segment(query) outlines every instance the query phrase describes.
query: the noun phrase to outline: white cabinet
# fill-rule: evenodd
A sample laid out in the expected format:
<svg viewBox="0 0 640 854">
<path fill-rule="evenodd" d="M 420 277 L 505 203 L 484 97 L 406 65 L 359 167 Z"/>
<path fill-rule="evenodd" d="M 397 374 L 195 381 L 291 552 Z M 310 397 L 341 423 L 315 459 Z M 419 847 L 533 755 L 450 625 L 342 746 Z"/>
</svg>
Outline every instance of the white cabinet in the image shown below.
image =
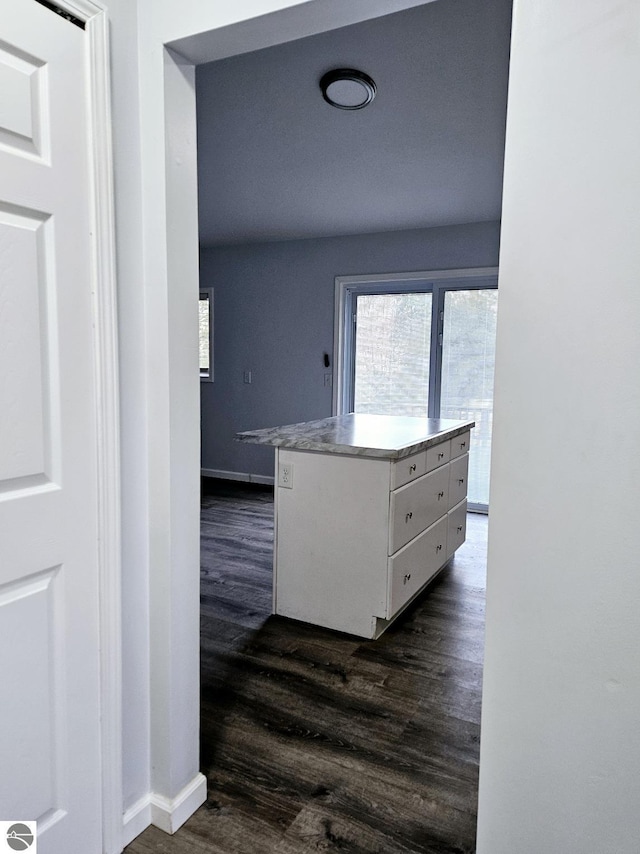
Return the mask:
<svg viewBox="0 0 640 854">
<path fill-rule="evenodd" d="M 436 443 L 423 450 L 397 460 L 279 447 L 276 451 L 276 473 L 286 464 L 293 472 L 292 488 L 276 487 L 274 561 L 274 613 L 368 638 L 377 638 L 448 561 L 465 539 L 469 430 Z"/>
</svg>

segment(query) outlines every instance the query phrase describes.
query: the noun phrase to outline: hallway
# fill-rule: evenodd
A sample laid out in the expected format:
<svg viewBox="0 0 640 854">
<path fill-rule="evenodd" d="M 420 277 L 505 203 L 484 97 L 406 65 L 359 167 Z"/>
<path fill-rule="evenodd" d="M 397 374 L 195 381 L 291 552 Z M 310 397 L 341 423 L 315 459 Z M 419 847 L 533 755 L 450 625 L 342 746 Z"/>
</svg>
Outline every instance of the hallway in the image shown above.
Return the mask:
<svg viewBox="0 0 640 854">
<path fill-rule="evenodd" d="M 375 643 L 270 616 L 273 494 L 271 488 L 205 479 L 202 506 L 202 769 L 209 781 L 209 800 L 172 838 L 151 827 L 126 849 L 128 854 L 207 852 L 214 854 L 297 854 L 321 850 L 369 854 L 471 854 L 475 849 L 479 732 L 483 646 L 487 516 L 469 514 L 467 543 L 414 606 Z"/>
</svg>

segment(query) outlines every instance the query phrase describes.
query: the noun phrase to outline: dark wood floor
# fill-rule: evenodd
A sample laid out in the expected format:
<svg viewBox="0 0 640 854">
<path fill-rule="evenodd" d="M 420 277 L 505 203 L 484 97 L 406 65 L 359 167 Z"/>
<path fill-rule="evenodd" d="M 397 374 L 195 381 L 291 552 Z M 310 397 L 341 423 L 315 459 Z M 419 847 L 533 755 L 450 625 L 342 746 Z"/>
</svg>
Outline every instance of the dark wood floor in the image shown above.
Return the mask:
<svg viewBox="0 0 640 854">
<path fill-rule="evenodd" d="M 378 641 L 365 641 L 270 615 L 273 491 L 251 485 L 207 481 L 202 507 L 202 769 L 209 779 L 209 800 L 172 838 L 151 827 L 126 849 L 127 854 L 196 854 L 305 854 L 324 850 L 353 854 L 469 854 L 475 847 L 487 519 L 470 513 L 467 542 L 423 596 Z"/>
</svg>

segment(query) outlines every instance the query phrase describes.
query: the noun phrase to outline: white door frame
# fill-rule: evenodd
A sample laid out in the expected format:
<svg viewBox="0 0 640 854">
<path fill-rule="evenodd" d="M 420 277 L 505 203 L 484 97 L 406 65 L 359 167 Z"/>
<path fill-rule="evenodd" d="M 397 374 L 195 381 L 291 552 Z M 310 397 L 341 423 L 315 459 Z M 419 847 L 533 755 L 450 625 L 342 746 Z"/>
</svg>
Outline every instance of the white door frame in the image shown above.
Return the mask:
<svg viewBox="0 0 640 854">
<path fill-rule="evenodd" d="M 121 533 L 118 346 L 117 323 L 112 136 L 108 19 L 104 7 L 90 0 L 54 0 L 57 6 L 83 23 L 87 37 L 88 129 L 92 228 L 91 267 L 94 331 L 94 370 L 97 436 L 98 496 L 98 549 L 101 691 L 101 769 L 103 854 L 120 854 L 122 847 L 122 677 L 121 654 Z"/>
</svg>

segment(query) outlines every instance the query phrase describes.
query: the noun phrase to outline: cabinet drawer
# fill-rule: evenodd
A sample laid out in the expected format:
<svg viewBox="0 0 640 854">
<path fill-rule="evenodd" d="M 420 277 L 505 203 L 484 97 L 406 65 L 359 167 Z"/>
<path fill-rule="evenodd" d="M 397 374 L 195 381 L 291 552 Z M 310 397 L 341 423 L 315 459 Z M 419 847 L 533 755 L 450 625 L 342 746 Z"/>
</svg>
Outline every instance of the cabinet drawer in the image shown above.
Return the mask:
<svg viewBox="0 0 640 854">
<path fill-rule="evenodd" d="M 391 493 L 390 506 L 390 526 L 389 555 L 393 554 L 399 549 L 445 514 L 448 507 L 449 467 L 445 465 Z"/>
<path fill-rule="evenodd" d="M 447 552 L 447 558 L 451 557 L 459 546 L 464 543 L 466 535 L 466 525 L 467 501 L 464 500 L 448 513 Z"/>
<path fill-rule="evenodd" d="M 451 445 L 449 440 L 428 448 L 426 452 L 426 471 L 429 472 L 440 466 L 445 464 L 449 461 L 451 454 Z"/>
<path fill-rule="evenodd" d="M 468 431 L 450 440 L 451 446 L 451 460 L 468 452 L 470 448 L 470 431 Z"/>
<path fill-rule="evenodd" d="M 391 468 L 391 489 L 393 490 L 422 476 L 426 471 L 426 463 L 427 451 L 423 451 L 393 462 Z"/>
<path fill-rule="evenodd" d="M 389 619 L 430 580 L 430 579 L 446 561 L 447 517 L 443 517 L 404 547 L 395 555 L 389 558 L 389 594 L 385 618 Z"/>
<path fill-rule="evenodd" d="M 449 490 L 449 509 L 451 509 L 467 496 L 468 482 L 468 477 L 469 455 L 465 453 L 463 456 L 455 458 L 450 464 L 449 469 L 450 473 Z"/>
</svg>

